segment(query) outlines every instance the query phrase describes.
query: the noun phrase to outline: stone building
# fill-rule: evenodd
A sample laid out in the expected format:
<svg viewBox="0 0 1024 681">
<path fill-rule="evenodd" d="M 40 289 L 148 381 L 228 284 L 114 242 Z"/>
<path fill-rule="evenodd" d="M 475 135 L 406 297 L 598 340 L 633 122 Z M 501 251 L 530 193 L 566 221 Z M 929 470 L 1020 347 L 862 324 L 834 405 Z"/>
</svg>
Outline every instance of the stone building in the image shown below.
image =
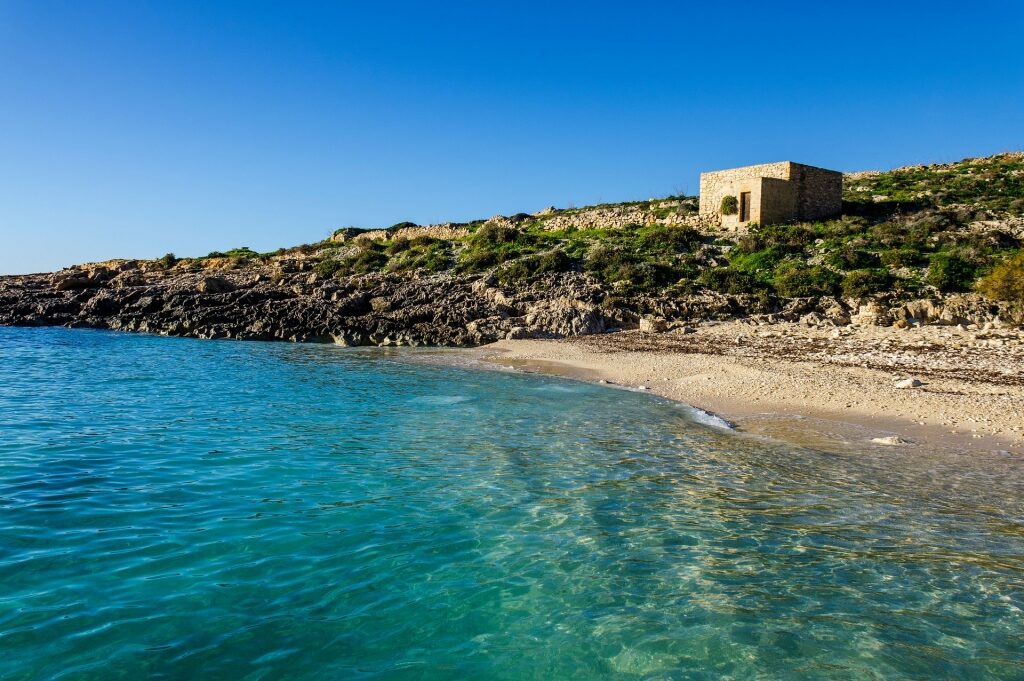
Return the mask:
<svg viewBox="0 0 1024 681">
<path fill-rule="evenodd" d="M 723 228 L 734 231 L 742 229 L 751 224 L 767 224 L 824 219 L 840 215 L 842 208 L 842 173 L 787 161 L 702 173 L 700 177 L 699 213 L 703 216 L 718 217 Z"/>
</svg>

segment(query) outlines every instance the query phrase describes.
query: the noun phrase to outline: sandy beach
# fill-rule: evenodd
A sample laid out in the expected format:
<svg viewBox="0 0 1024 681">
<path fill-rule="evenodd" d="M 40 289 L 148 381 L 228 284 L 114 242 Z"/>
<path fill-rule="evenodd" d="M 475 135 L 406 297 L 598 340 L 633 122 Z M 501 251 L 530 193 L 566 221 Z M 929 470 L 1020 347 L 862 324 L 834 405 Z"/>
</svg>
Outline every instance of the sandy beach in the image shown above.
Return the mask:
<svg viewBox="0 0 1024 681">
<path fill-rule="evenodd" d="M 657 333 L 629 331 L 564 340 L 505 340 L 483 348 L 482 358 L 494 363 L 523 370 L 545 372 L 645 391 L 690 404 L 726 419 L 744 431 L 821 447 L 889 446 L 895 450 L 928 447 L 1024 453 L 1024 335 L 1020 331 L 939 326 L 904 329 L 874 327 L 814 328 L 796 324 L 734 321 Z"/>
</svg>

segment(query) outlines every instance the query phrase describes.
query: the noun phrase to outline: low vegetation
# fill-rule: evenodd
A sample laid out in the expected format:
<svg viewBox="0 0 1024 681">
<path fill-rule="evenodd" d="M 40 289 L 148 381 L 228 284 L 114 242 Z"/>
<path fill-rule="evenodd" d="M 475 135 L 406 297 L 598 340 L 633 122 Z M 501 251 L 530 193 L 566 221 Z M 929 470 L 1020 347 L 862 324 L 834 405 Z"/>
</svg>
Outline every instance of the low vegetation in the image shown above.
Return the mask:
<svg viewBox="0 0 1024 681">
<path fill-rule="evenodd" d="M 552 274 L 569 271 L 586 272 L 618 294 L 647 294 L 671 297 L 706 291 L 776 298 L 831 296 L 860 299 L 883 294 L 910 296 L 977 291 L 992 299 L 1019 303 L 1024 297 L 1024 154 L 1007 154 L 952 164 L 856 175 L 845 182 L 844 216 L 830 221 L 753 227 L 739 238 L 703 234 L 673 218 L 695 211 L 696 197 L 675 196 L 662 199 L 564 210 L 456 225 L 469 235 L 447 239 L 419 236 L 410 239 L 394 235 L 399 230 L 418 226 L 406 221 L 373 235 L 356 228 L 339 229 L 331 240 L 263 255 L 244 247 L 206 256 L 231 259 L 242 266 L 279 256 L 313 258 L 312 268 L 319 277 L 341 277 L 375 272 L 410 273 L 490 273 L 503 283 L 546 281 Z M 585 212 L 644 216 L 644 222 L 591 224 L 584 228 L 558 226 Z M 737 197 L 725 197 L 721 207 L 723 213 L 735 213 Z M 159 261 L 169 267 L 177 261 L 170 254 Z"/>
<path fill-rule="evenodd" d="M 722 215 L 736 215 L 738 211 L 738 201 L 736 196 L 728 195 L 722 198 L 720 206 L 720 211 Z"/>
</svg>

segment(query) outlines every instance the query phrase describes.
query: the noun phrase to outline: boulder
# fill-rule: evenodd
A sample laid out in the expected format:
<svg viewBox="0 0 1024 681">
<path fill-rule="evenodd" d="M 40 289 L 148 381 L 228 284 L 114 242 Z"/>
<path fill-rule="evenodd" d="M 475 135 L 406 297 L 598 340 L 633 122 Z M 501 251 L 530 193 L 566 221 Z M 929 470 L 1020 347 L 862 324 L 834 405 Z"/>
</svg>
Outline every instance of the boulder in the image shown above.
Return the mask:
<svg viewBox="0 0 1024 681">
<path fill-rule="evenodd" d="M 817 304 L 817 312 L 826 320 L 838 326 L 844 326 L 850 323 L 850 316 L 849 311 L 840 301 L 835 298 L 829 297 L 822 297 Z"/>
<path fill-rule="evenodd" d="M 856 326 L 878 326 L 887 325 L 887 322 L 890 318 L 885 309 L 877 301 L 871 301 L 863 305 L 860 305 L 856 314 L 850 316 L 850 322 Z"/>
<path fill-rule="evenodd" d="M 639 330 L 643 333 L 660 333 L 667 330 L 667 325 L 666 320 L 648 315 L 641 318 L 639 324 Z"/>
<path fill-rule="evenodd" d="M 110 286 L 116 288 L 120 288 L 145 285 L 145 278 L 138 271 L 125 270 L 120 273 L 110 281 Z"/>
<path fill-rule="evenodd" d="M 234 290 L 234 286 L 225 278 L 213 276 L 202 277 L 197 286 L 197 290 L 201 293 L 212 294 L 227 293 Z"/>
<path fill-rule="evenodd" d="M 51 275 L 50 280 L 51 285 L 55 291 L 76 290 L 82 290 L 90 288 L 98 288 L 115 276 L 116 272 L 105 266 L 82 269 L 65 270 Z"/>
<path fill-rule="evenodd" d="M 922 325 L 927 324 L 937 319 L 941 316 L 942 310 L 941 306 L 937 305 L 934 300 L 922 299 L 909 302 L 898 308 L 893 311 L 893 316 L 898 319 L 902 319 L 914 325 Z"/>
<path fill-rule="evenodd" d="M 910 444 L 910 442 L 898 436 L 886 436 L 882 437 L 876 437 L 871 439 L 871 442 L 878 444 L 890 446 L 896 446 Z"/>
<path fill-rule="evenodd" d="M 557 299 L 542 301 L 533 305 L 528 309 L 525 319 L 527 327 L 534 331 L 547 335 L 558 337 L 580 336 L 605 332 L 606 326 L 605 320 L 600 308 L 593 304 L 567 298 L 555 298 Z"/>
</svg>

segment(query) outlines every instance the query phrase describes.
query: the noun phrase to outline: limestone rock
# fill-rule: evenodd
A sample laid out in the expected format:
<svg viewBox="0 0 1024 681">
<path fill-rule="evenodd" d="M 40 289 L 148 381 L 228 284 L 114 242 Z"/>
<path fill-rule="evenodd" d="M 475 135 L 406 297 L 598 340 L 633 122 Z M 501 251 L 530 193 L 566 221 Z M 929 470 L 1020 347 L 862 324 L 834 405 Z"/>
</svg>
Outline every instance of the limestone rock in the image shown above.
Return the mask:
<svg viewBox="0 0 1024 681">
<path fill-rule="evenodd" d="M 858 326 L 878 326 L 887 325 L 886 323 L 889 318 L 887 312 L 879 302 L 875 301 L 871 301 L 863 305 L 858 306 L 857 314 L 851 315 L 850 320 L 853 325 Z"/>
<path fill-rule="evenodd" d="M 641 318 L 639 324 L 639 330 L 643 333 L 660 333 L 667 330 L 667 325 L 666 320 L 647 315 Z"/>
<path fill-rule="evenodd" d="M 226 293 L 233 291 L 234 287 L 232 283 L 225 278 L 213 276 L 209 276 L 201 279 L 197 286 L 197 290 L 201 293 L 213 294 Z"/>
<path fill-rule="evenodd" d="M 605 319 L 600 308 L 595 305 L 578 300 L 563 297 L 552 300 L 542 301 L 531 306 L 526 315 L 526 325 L 533 330 L 556 337 L 567 337 L 601 333 L 606 329 Z"/>
<path fill-rule="evenodd" d="M 886 436 L 884 437 L 876 437 L 871 439 L 871 442 L 889 446 L 896 446 L 910 444 L 910 442 L 898 436 Z"/>
</svg>

